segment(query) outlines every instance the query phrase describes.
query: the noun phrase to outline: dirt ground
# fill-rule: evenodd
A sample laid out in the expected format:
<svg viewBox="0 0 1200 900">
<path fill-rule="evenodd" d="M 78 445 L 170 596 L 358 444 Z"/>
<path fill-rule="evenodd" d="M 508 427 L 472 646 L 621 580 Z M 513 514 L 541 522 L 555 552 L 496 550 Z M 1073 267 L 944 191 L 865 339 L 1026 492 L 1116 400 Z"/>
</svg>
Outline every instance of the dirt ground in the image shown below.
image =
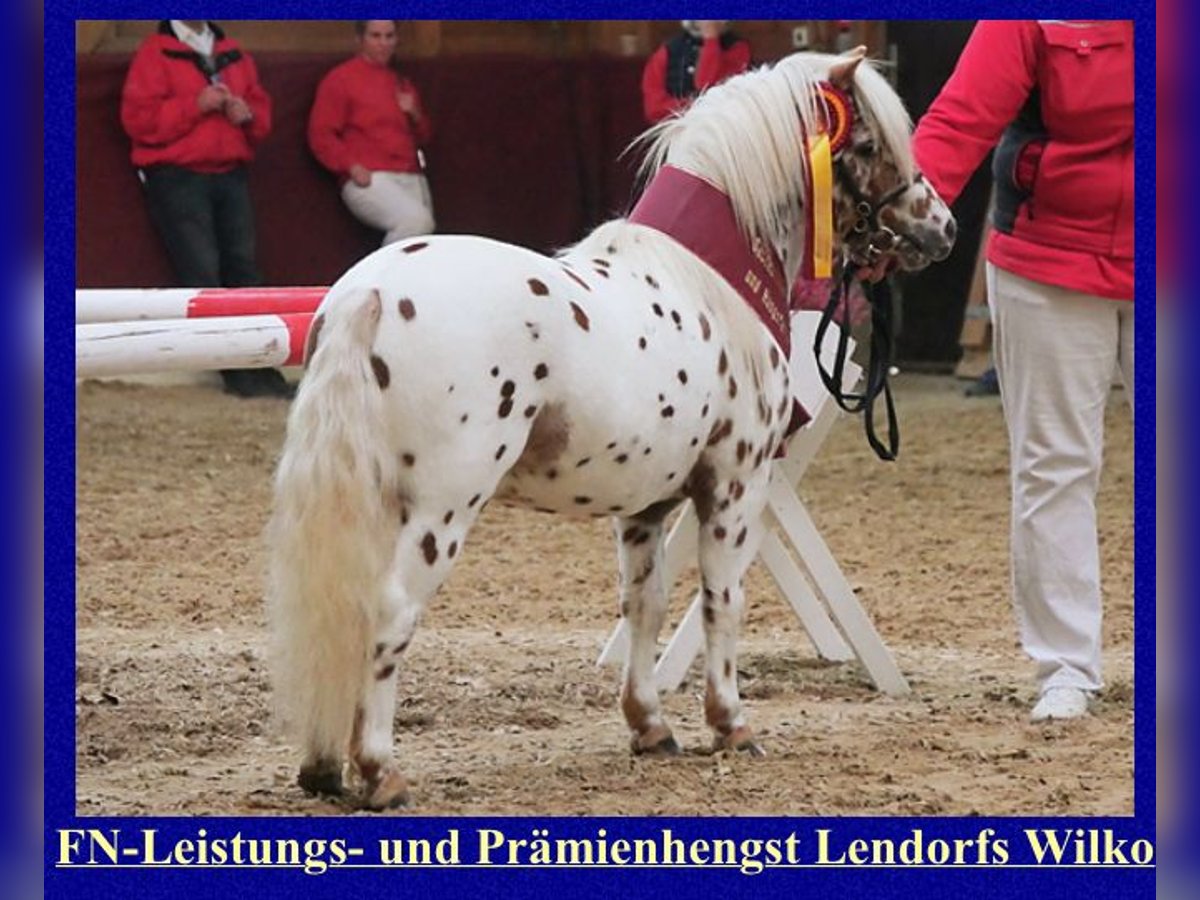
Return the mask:
<svg viewBox="0 0 1200 900">
<path fill-rule="evenodd" d="M 857 418 L 841 420 L 801 484 L 801 496 L 914 690 L 902 699 L 877 694 L 859 665 L 823 663 L 763 568 L 752 569 L 738 670 L 749 718 L 768 754 L 764 760 L 709 753 L 698 667 L 664 705 L 686 753 L 674 760 L 632 758 L 617 699 L 619 673 L 594 663 L 616 616 L 616 566 L 609 526 L 490 505 L 410 649 L 401 676 L 396 722 L 398 754 L 412 783 L 413 805 L 399 815 L 917 815 L 1018 814 L 1129 815 L 1133 807 L 1132 429 L 1119 391 L 1109 405 L 1107 463 L 1099 504 L 1105 602 L 1106 687 L 1086 721 L 1031 726 L 1032 670 L 1017 645 L 1008 592 L 1006 449 L 999 402 L 963 398 L 961 381 L 906 375 L 896 384 L 905 446 L 898 464 L 881 464 L 869 453 Z M 261 586 L 272 466 L 282 441 L 285 403 L 228 398 L 209 383 L 156 385 L 86 382 L 78 390 L 77 527 L 77 806 L 80 814 L 334 814 L 354 812 L 350 805 L 305 797 L 295 784 L 296 755 L 275 732 L 270 713 Z M 683 612 L 694 571 L 675 588 L 670 627 Z"/>
</svg>

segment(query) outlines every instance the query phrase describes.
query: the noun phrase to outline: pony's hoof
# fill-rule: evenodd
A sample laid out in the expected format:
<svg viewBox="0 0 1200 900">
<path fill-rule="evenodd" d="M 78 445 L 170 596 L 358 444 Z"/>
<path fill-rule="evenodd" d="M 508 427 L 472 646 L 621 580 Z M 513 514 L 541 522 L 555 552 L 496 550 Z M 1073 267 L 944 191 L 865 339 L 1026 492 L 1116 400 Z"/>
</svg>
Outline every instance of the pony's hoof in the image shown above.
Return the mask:
<svg viewBox="0 0 1200 900">
<path fill-rule="evenodd" d="M 767 755 L 760 745 L 756 742 L 750 729 L 745 726 L 738 728 L 726 735 L 719 735 L 714 739 L 713 748 L 715 752 L 730 750 L 755 758 L 762 758 Z"/>
<path fill-rule="evenodd" d="M 364 803 L 365 808 L 374 811 L 382 811 L 407 805 L 409 801 L 408 785 L 406 780 L 398 771 L 391 771 L 383 775 L 380 779 L 369 786 L 367 798 Z"/>
<path fill-rule="evenodd" d="M 634 736 L 631 743 L 632 752 L 636 756 L 658 756 L 667 757 L 680 755 L 681 749 L 671 732 L 664 727 L 649 729 L 645 734 Z"/>
<path fill-rule="evenodd" d="M 342 768 L 341 763 L 330 761 L 320 761 L 314 764 L 301 766 L 297 780 L 297 784 L 309 795 L 323 795 L 338 796 L 343 793 Z"/>
</svg>

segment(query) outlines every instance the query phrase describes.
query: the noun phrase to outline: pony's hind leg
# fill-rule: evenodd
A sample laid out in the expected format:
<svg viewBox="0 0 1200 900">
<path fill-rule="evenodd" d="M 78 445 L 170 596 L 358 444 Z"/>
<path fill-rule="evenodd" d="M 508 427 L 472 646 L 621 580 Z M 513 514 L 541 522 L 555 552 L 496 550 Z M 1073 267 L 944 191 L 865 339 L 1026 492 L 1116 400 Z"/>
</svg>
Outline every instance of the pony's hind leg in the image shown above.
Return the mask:
<svg viewBox="0 0 1200 900">
<path fill-rule="evenodd" d="M 666 596 L 663 574 L 663 512 L 616 520 L 616 531 L 619 562 L 622 617 L 629 623 L 630 645 L 624 673 L 621 700 L 622 711 L 632 732 L 632 749 L 635 754 L 678 754 L 679 748 L 670 729 L 663 720 L 654 673 L 657 639 L 665 616 Z"/>
<path fill-rule="evenodd" d="M 744 605 L 743 577 L 755 555 L 760 535 L 767 488 L 766 469 L 751 474 L 748 485 L 734 479 L 724 490 L 725 497 L 701 524 L 699 546 L 702 608 L 706 645 L 706 674 L 705 717 L 714 734 L 714 750 L 737 749 L 758 757 L 763 754 L 744 718 L 737 683 L 737 641 Z"/>
<path fill-rule="evenodd" d="M 427 603 L 450 572 L 473 516 L 461 516 L 468 521 L 451 524 L 443 519 L 433 519 L 407 511 L 392 563 L 382 593 L 370 656 L 366 664 L 361 704 L 356 710 L 350 749 L 351 759 L 365 783 L 364 806 L 378 810 L 404 805 L 408 799 L 408 785 L 395 760 L 393 726 L 399 666 L 412 640 Z"/>
</svg>

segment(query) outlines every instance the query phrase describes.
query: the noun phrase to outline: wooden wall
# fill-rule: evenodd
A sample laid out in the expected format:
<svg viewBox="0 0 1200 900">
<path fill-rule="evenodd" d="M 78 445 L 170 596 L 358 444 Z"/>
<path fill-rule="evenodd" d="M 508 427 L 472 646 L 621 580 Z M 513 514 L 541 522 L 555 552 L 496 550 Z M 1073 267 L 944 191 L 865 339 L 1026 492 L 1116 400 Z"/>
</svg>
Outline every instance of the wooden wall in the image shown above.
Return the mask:
<svg viewBox="0 0 1200 900">
<path fill-rule="evenodd" d="M 623 56 L 645 56 L 680 27 L 677 20 L 405 20 L 400 24 L 400 56 L 411 58 L 490 53 L 548 57 L 561 57 L 598 53 Z M 229 34 L 251 51 L 349 52 L 353 46 L 353 24 L 347 20 L 244 20 L 223 22 Z M 797 28 L 806 31 L 810 49 L 834 50 L 842 24 L 836 21 L 798 20 L 748 20 L 735 23 L 735 30 L 751 42 L 756 61 L 772 61 L 792 51 Z M 157 24 L 152 20 L 82 20 L 76 23 L 77 53 L 130 52 Z M 880 20 L 857 20 L 844 23 L 855 43 L 866 43 L 874 56 L 886 56 L 886 24 Z"/>
</svg>

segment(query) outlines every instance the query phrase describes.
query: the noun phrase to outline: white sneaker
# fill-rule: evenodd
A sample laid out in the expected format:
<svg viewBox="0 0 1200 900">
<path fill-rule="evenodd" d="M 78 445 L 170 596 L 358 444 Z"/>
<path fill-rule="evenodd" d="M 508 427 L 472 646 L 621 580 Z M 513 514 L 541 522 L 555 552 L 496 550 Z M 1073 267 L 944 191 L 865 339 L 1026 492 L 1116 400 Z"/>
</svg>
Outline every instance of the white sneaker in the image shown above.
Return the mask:
<svg viewBox="0 0 1200 900">
<path fill-rule="evenodd" d="M 1038 722 L 1051 719 L 1062 720 L 1082 717 L 1088 713 L 1088 694 L 1084 690 L 1070 687 L 1052 687 L 1043 694 L 1031 712 L 1031 721 Z"/>
</svg>

